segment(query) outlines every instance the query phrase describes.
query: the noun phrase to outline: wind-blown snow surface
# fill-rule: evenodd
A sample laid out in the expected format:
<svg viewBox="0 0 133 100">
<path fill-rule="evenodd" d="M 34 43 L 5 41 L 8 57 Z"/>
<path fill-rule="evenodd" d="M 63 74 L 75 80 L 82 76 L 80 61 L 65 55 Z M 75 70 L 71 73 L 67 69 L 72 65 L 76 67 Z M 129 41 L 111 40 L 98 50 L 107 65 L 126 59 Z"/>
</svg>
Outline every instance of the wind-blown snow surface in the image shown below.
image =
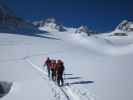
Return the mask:
<svg viewBox="0 0 133 100">
<path fill-rule="evenodd" d="M 106 35 L 98 35 L 87 37 L 82 36 L 78 34 L 73 34 L 65 32 L 55 32 L 47 34 L 50 38 L 41 38 L 37 37 L 27 36 L 12 34 L 7 34 L 1 33 L 0 36 L 0 81 L 8 81 L 14 83 L 10 91 L 7 95 L 2 98 L 2 100 L 132 100 L 133 98 L 133 80 L 132 76 L 133 66 L 132 68 L 133 63 L 132 58 L 133 60 L 133 37 L 110 37 Z M 52 82 L 48 80 L 45 70 L 44 72 L 42 66 L 47 56 L 48 56 L 54 59 L 63 59 L 65 64 L 65 75 L 64 75 L 66 86 L 59 88 Z"/>
</svg>

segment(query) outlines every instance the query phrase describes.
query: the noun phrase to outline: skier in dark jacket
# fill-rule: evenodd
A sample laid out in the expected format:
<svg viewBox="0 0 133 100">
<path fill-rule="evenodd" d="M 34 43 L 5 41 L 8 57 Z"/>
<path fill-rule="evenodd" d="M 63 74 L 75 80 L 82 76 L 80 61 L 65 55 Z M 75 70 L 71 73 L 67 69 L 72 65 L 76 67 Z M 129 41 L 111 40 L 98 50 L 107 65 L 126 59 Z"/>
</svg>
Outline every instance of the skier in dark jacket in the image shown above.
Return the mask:
<svg viewBox="0 0 133 100">
<path fill-rule="evenodd" d="M 58 87 L 59 86 L 63 86 L 64 84 L 63 76 L 64 68 L 64 63 L 60 60 L 58 60 L 56 68 L 57 80 Z M 60 83 L 61 81 L 61 85 Z"/>
<path fill-rule="evenodd" d="M 50 74 L 51 62 L 50 58 L 48 57 L 44 64 L 44 67 L 47 66 L 48 76 L 50 79 Z"/>
</svg>

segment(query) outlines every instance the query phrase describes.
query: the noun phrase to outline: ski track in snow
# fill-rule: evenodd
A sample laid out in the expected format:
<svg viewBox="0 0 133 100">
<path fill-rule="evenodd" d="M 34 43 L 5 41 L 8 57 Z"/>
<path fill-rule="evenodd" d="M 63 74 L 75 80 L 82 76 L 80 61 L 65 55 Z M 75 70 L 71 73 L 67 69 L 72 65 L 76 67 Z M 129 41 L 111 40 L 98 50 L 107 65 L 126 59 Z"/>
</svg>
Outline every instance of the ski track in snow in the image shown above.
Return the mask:
<svg viewBox="0 0 133 100">
<path fill-rule="evenodd" d="M 27 57 L 24 58 L 24 60 L 25 60 L 30 64 L 31 64 L 32 67 L 45 75 L 45 77 L 44 75 L 45 79 L 49 80 L 50 85 L 53 93 L 53 97 L 54 96 L 56 100 L 94 100 L 94 98 L 90 96 L 87 92 L 84 91 L 83 94 L 80 89 L 81 88 L 73 87 L 75 86 L 71 86 L 67 85 L 69 86 L 58 87 L 56 83 L 50 80 L 49 79 L 47 76 L 47 72 L 38 67 L 37 65 L 33 64 L 31 60 L 28 58 L 31 58 L 27 56 Z"/>
<path fill-rule="evenodd" d="M 69 98 L 69 94 L 68 96 L 67 94 L 64 90 L 57 86 L 56 86 L 54 82 L 50 81 L 50 85 L 52 86 L 52 90 L 54 94 L 54 97 L 58 100 L 62 100 L 65 98 L 61 99 L 62 94 L 61 94 L 62 92 L 67 100 L 72 100 Z M 26 58 L 26 61 L 30 64 L 31 64 L 32 67 L 45 75 L 45 79 L 49 80 L 49 78 L 47 76 L 47 72 L 43 70 L 36 65 L 32 63 L 29 59 Z M 61 90 L 61 92 L 58 91 Z"/>
</svg>

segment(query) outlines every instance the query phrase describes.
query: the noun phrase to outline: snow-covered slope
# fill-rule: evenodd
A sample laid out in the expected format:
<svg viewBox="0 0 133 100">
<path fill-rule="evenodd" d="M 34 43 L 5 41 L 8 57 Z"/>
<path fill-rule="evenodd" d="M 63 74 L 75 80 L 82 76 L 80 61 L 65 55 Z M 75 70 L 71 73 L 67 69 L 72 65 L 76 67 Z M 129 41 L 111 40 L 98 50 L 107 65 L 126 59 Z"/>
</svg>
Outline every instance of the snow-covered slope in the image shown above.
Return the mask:
<svg viewBox="0 0 133 100">
<path fill-rule="evenodd" d="M 59 33 L 61 32 L 54 32 L 46 34 L 41 34 L 46 38 L 36 37 L 32 37 L 13 34 L 8 34 L 0 33 L 0 56 L 1 54 L 0 61 L 0 81 L 10 82 L 13 83 L 12 87 L 8 94 L 3 97 L 2 100 L 45 100 L 43 99 L 50 100 L 133 100 L 133 90 L 132 86 L 133 82 L 132 75 L 133 75 L 132 70 L 133 70 L 132 66 L 133 62 L 132 63 L 133 55 L 133 37 L 121 38 L 109 37 L 102 35 L 96 35 L 88 37 L 84 37 L 65 32 Z M 48 56 L 53 59 L 63 59 L 65 64 L 65 73 L 64 77 L 66 86 L 59 88 L 51 81 L 47 79 L 47 74 L 43 68 L 43 64 L 45 60 Z M 49 35 L 52 38 L 47 38 Z"/>
<path fill-rule="evenodd" d="M 35 29 L 39 30 L 36 27 L 24 20 L 15 16 L 8 8 L 0 4 L 0 68 L 0 99 L 5 100 L 61 100 L 133 100 L 133 87 L 132 89 L 133 80 L 132 76 L 133 76 L 132 68 L 133 62 L 133 36 L 131 30 L 127 29 L 127 26 L 131 28 L 132 25 L 121 24 L 116 30 L 108 34 L 91 35 L 91 36 L 79 34 L 80 33 L 84 33 L 84 34 L 88 31 L 82 27 L 78 29 L 78 32 L 76 28 L 67 28 L 59 24 L 53 19 L 48 19 L 45 21 L 35 22 L 34 24 L 38 26 L 42 30 L 50 32 L 46 34 L 41 34 Z M 64 61 L 65 67 L 64 77 L 65 85 L 60 88 L 55 83 L 48 79 L 47 74 L 47 70 L 42 66 L 47 57 L 54 59 L 61 59 Z M 126 32 L 127 35 L 124 37 L 119 36 L 115 37 L 111 35 L 117 32 Z M 36 31 L 39 35 L 32 35 Z M 26 34 L 26 35 L 17 35 L 21 33 L 21 32 Z M 32 34 L 27 36 L 26 31 Z M 6 31 L 8 34 L 3 33 Z"/>
</svg>

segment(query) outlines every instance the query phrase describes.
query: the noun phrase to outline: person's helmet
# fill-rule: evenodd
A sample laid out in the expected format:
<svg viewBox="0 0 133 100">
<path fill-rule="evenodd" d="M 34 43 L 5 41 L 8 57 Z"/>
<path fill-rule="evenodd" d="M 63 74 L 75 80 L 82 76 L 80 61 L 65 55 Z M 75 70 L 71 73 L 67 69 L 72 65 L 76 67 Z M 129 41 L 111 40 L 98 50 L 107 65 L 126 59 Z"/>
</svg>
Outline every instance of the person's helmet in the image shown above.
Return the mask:
<svg viewBox="0 0 133 100">
<path fill-rule="evenodd" d="M 59 59 L 57 62 L 61 64 L 63 64 L 63 61 Z"/>
<path fill-rule="evenodd" d="M 49 56 L 48 58 L 47 56 L 47 60 L 50 60 Z"/>
</svg>

